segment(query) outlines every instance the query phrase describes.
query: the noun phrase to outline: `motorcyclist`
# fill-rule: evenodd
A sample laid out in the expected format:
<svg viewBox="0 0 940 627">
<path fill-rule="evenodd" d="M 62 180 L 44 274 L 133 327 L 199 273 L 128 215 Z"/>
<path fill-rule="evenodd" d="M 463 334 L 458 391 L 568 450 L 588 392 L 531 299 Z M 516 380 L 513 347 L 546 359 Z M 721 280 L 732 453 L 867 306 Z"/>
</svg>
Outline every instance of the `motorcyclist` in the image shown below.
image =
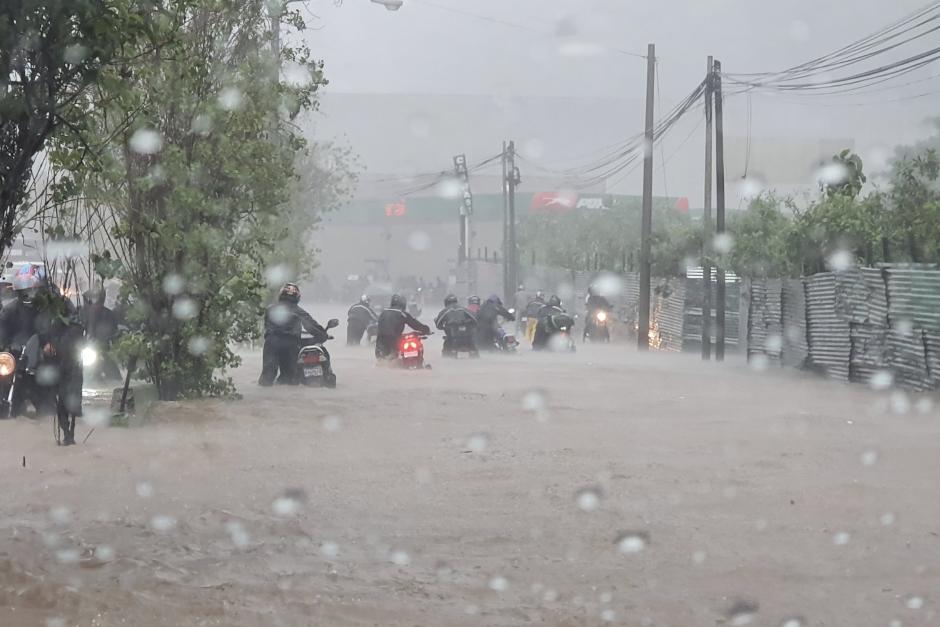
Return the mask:
<svg viewBox="0 0 940 627">
<path fill-rule="evenodd" d="M 13 276 L 12 285 L 16 298 L 5 305 L 0 314 L 0 348 L 8 350 L 18 357 L 22 357 L 18 362 L 18 369 L 33 375 L 38 365 L 40 355 L 38 351 L 32 351 L 29 359 L 22 353 L 29 339 L 36 334 L 36 320 L 38 316 L 38 307 L 36 299 L 44 279 L 42 273 L 22 272 Z"/>
<path fill-rule="evenodd" d="M 389 308 L 383 310 L 378 319 L 378 326 L 375 350 L 375 354 L 378 359 L 393 359 L 397 357 L 399 344 L 403 332 L 406 325 L 423 335 L 430 335 L 431 329 L 416 319 L 406 311 L 407 304 L 402 295 L 394 294 L 391 299 Z"/>
<path fill-rule="evenodd" d="M 583 339 L 593 332 L 597 323 L 596 315 L 602 311 L 609 314 L 613 308 L 610 302 L 603 296 L 598 293 L 592 285 L 588 289 L 588 294 L 585 301 L 586 315 L 585 327 L 583 333 Z"/>
<path fill-rule="evenodd" d="M 272 386 L 276 382 L 280 384 L 297 384 L 296 363 L 301 344 L 301 335 L 303 330 L 313 336 L 315 343 L 325 341 L 328 337 L 328 333 L 309 313 L 299 306 L 300 296 L 299 287 L 293 283 L 286 283 L 279 291 L 278 302 L 267 308 L 264 320 L 264 344 L 262 360 L 262 371 L 258 383 L 263 386 Z"/>
<path fill-rule="evenodd" d="M 477 325 L 477 318 L 465 308 L 459 306 L 457 296 L 449 294 L 444 301 L 444 307 L 435 318 L 435 327 L 445 332 L 442 356 L 456 356 L 459 349 L 465 350 L 473 356 L 478 355 L 475 338 Z"/>
<path fill-rule="evenodd" d="M 352 346 L 358 346 L 361 342 L 362 337 L 370 325 L 378 321 L 378 317 L 372 308 L 370 300 L 367 295 L 362 295 L 358 303 L 354 304 L 349 310 L 347 316 L 347 345 Z"/>
<path fill-rule="evenodd" d="M 491 295 L 482 306 L 477 316 L 478 321 L 477 332 L 477 342 L 479 347 L 489 350 L 493 350 L 502 330 L 499 323 L 499 318 L 502 317 L 508 320 L 515 320 L 515 315 L 505 308 L 500 298 L 496 295 Z"/>
<path fill-rule="evenodd" d="M 533 299 L 526 306 L 524 311 L 527 319 L 527 324 L 525 334 L 527 341 L 531 343 L 534 339 L 534 336 L 538 321 L 539 313 L 545 304 L 544 293 L 539 289 Z"/>
<path fill-rule="evenodd" d="M 538 321 L 532 345 L 534 350 L 540 350 L 545 348 L 551 336 L 558 332 L 562 323 L 569 327 L 573 324 L 573 320 L 567 313 L 563 307 L 560 299 L 557 295 L 552 295 L 547 303 L 540 310 L 538 314 Z"/>
<path fill-rule="evenodd" d="M 475 316 L 479 313 L 481 306 L 481 301 L 480 296 L 472 295 L 468 297 L 468 303 L 467 310 Z"/>
<path fill-rule="evenodd" d="M 86 331 L 86 337 L 96 348 L 98 355 L 94 368 L 94 377 L 106 380 L 116 380 L 121 378 L 120 370 L 110 353 L 111 344 L 117 334 L 118 324 L 117 315 L 105 305 L 106 292 L 102 289 L 87 290 L 83 295 L 83 305 L 79 312 L 81 323 Z"/>
</svg>

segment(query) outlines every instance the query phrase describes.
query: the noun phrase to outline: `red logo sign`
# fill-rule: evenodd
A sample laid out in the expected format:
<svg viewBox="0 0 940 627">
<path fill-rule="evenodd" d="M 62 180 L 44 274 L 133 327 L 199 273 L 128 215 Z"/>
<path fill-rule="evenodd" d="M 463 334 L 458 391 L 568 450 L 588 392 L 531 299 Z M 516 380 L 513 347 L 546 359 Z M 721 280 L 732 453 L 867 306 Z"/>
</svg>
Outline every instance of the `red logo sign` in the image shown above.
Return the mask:
<svg viewBox="0 0 940 627">
<path fill-rule="evenodd" d="M 388 217 L 398 217 L 405 216 L 407 212 L 406 204 L 403 199 L 396 202 L 385 204 L 385 215 Z"/>
<path fill-rule="evenodd" d="M 541 192 L 534 194 L 532 200 L 530 208 L 530 213 L 566 213 L 574 209 L 578 206 L 579 196 L 576 192 L 570 191 L 556 191 L 552 192 Z"/>
</svg>

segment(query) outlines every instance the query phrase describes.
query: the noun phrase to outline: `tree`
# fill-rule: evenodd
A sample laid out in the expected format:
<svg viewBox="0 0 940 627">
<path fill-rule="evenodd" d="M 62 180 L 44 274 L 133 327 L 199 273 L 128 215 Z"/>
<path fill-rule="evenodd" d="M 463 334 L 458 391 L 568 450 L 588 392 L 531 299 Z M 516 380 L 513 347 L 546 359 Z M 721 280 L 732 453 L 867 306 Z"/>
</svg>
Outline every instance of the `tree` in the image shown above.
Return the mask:
<svg viewBox="0 0 940 627">
<path fill-rule="evenodd" d="M 734 245 L 727 259 L 728 267 L 741 276 L 774 277 L 790 276 L 800 270 L 795 267 L 791 246 L 792 240 L 794 204 L 789 198 L 779 199 L 774 193 L 769 192 L 751 200 L 748 207 L 742 212 L 731 214 L 727 231 L 732 235 Z"/>
<path fill-rule="evenodd" d="M 19 210 L 26 199 L 34 162 L 52 136 L 61 129 L 78 129 L 82 119 L 74 113 L 84 108 L 89 89 L 104 71 L 122 56 L 126 45 L 136 43 L 141 45 L 150 32 L 150 17 L 159 14 L 155 3 L 144 0 L 5 0 L 0 8 L 0 257 L 16 235 Z"/>
<path fill-rule="evenodd" d="M 305 48 L 284 47 L 278 61 L 270 54 L 267 6 L 260 0 L 168 0 L 158 28 L 167 42 L 160 50 L 140 49 L 140 64 L 104 73 L 92 106 L 81 112 L 89 130 L 110 140 L 91 162 L 77 167 L 78 142 L 60 141 L 54 154 L 59 166 L 69 171 L 68 187 L 107 218 L 109 243 L 120 263 L 116 273 L 123 283 L 122 299 L 133 329 L 121 340 L 121 351 L 138 356 L 163 399 L 235 392 L 224 370 L 239 363 L 231 344 L 256 337 L 265 290 L 263 274 L 296 179 L 295 158 L 307 148 L 291 119 L 315 106 L 315 92 L 324 82 L 322 64 L 314 62 Z M 291 67 L 291 81 L 276 81 L 275 62 Z M 303 29 L 303 20 L 293 11 L 281 15 L 292 28 Z"/>
</svg>

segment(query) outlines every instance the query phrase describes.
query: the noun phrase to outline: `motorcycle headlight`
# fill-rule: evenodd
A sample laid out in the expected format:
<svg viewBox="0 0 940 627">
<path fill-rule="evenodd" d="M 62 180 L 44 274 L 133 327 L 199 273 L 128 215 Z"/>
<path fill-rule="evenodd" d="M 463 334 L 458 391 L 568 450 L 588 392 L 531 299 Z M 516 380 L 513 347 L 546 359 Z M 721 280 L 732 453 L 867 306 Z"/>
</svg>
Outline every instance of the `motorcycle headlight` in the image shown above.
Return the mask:
<svg viewBox="0 0 940 627">
<path fill-rule="evenodd" d="M 600 322 L 605 322 L 607 318 L 607 313 L 603 311 L 601 311 L 596 314 L 596 319 Z"/>
<path fill-rule="evenodd" d="M 96 349 L 90 346 L 85 346 L 81 351 L 80 355 L 82 364 L 84 367 L 88 367 L 93 366 L 97 362 L 98 358 L 98 353 Z"/>
<path fill-rule="evenodd" d="M 6 377 L 12 374 L 15 370 L 16 364 L 16 360 L 12 354 L 8 352 L 2 352 L 0 355 L 0 376 Z"/>
</svg>

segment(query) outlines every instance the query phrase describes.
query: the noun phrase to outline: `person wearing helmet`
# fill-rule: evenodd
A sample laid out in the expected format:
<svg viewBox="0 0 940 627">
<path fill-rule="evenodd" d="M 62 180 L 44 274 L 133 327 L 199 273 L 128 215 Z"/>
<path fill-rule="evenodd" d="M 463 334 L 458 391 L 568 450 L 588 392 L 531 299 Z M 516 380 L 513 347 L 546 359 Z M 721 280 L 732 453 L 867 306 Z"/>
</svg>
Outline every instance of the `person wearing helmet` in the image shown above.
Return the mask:
<svg viewBox="0 0 940 627">
<path fill-rule="evenodd" d="M 467 310 L 475 316 L 478 314 L 481 307 L 481 301 L 480 297 L 475 295 L 469 296 L 467 301 L 468 303 Z"/>
<path fill-rule="evenodd" d="M 352 346 L 356 346 L 360 345 L 362 337 L 371 324 L 377 322 L 378 317 L 372 308 L 370 300 L 367 295 L 362 295 L 358 303 L 354 304 L 348 311 L 347 318 L 347 345 Z"/>
<path fill-rule="evenodd" d="M 444 299 L 444 307 L 435 319 L 435 327 L 445 332 L 443 343 L 442 357 L 456 357 L 459 351 L 463 350 L 473 356 L 479 356 L 475 340 L 477 321 L 476 317 L 465 308 L 459 306 L 457 297 L 451 294 Z"/>
<path fill-rule="evenodd" d="M 104 381 L 121 380 L 121 374 L 120 369 L 110 353 L 111 344 L 117 335 L 118 323 L 118 318 L 114 311 L 105 306 L 106 293 L 104 289 L 91 289 L 83 293 L 82 298 L 83 302 L 79 312 L 81 323 L 86 332 L 86 337 L 94 346 L 97 350 L 97 359 L 90 374 L 95 378 Z"/>
<path fill-rule="evenodd" d="M 477 332 L 477 343 L 480 348 L 487 350 L 496 350 L 498 337 L 502 332 L 499 320 L 501 317 L 507 320 L 515 320 L 515 314 L 505 308 L 500 298 L 496 295 L 491 295 L 482 306 L 477 316 L 478 321 Z"/>
<path fill-rule="evenodd" d="M 538 316 L 538 320 L 532 344 L 534 350 L 539 350 L 546 347 L 551 336 L 560 331 L 562 327 L 570 329 L 574 321 L 567 313 L 563 306 L 560 298 L 556 295 L 552 295 L 548 301 L 540 310 Z"/>
<path fill-rule="evenodd" d="M 406 325 L 423 335 L 430 335 L 431 329 L 416 319 L 406 311 L 407 302 L 401 295 L 396 294 L 391 297 L 390 306 L 381 313 L 378 319 L 378 326 L 376 339 L 375 354 L 377 359 L 393 359 L 397 357 L 399 344 Z"/>
<path fill-rule="evenodd" d="M 309 313 L 299 306 L 300 296 L 299 287 L 293 283 L 287 283 L 280 290 L 277 302 L 266 309 L 264 320 L 264 343 L 262 359 L 262 371 L 258 383 L 263 386 L 271 386 L 276 382 L 280 384 L 297 384 L 296 367 L 297 358 L 301 345 L 301 335 L 303 330 L 312 335 L 316 343 L 324 341 L 329 337 L 327 332 Z"/>
<path fill-rule="evenodd" d="M 533 341 L 540 311 L 545 304 L 544 293 L 539 289 L 532 300 L 525 306 L 525 316 L 527 320 L 525 335 L 527 341 L 531 343 Z"/>
<path fill-rule="evenodd" d="M 593 286 L 589 286 L 588 290 L 588 294 L 585 301 L 586 317 L 582 340 L 585 342 L 589 335 L 593 335 L 597 325 L 597 316 L 601 311 L 608 315 L 613 311 L 613 307 L 609 301 L 596 290 Z"/>
</svg>

